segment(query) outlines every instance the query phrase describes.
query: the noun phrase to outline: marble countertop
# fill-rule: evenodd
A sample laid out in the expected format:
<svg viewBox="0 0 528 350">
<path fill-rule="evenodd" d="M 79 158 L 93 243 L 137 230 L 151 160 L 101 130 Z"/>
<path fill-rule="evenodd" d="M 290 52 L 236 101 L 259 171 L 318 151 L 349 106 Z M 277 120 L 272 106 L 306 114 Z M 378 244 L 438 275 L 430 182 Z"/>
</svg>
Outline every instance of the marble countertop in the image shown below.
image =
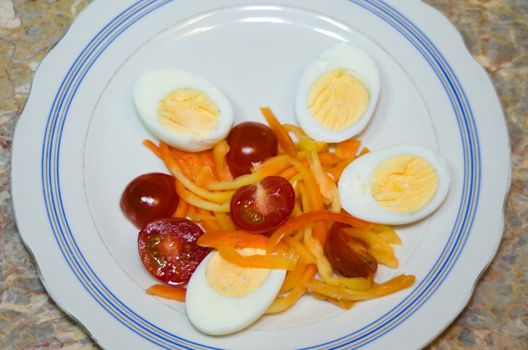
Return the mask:
<svg viewBox="0 0 528 350">
<path fill-rule="evenodd" d="M 500 97 L 505 112 L 512 145 L 513 176 L 511 192 L 507 201 L 505 233 L 497 256 L 478 284 L 474 294 L 465 310 L 428 348 L 433 349 L 526 349 L 528 343 L 528 96 L 528 0 L 425 0 L 446 15 L 462 34 L 470 51 L 491 77 Z M 23 108 L 29 93 L 34 72 L 45 55 L 63 35 L 76 15 L 88 4 L 89 0 L 0 0 L 0 349 L 94 349 L 98 348 L 81 328 L 55 305 L 42 286 L 33 260 L 21 241 L 14 219 L 10 190 L 10 174 L 11 148 L 14 126 Z"/>
</svg>

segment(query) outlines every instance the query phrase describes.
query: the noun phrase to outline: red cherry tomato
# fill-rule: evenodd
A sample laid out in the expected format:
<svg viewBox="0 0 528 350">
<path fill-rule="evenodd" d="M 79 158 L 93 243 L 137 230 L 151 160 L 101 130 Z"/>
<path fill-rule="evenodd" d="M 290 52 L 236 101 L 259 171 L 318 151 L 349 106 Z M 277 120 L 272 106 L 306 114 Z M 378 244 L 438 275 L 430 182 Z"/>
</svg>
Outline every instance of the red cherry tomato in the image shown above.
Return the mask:
<svg viewBox="0 0 528 350">
<path fill-rule="evenodd" d="M 178 203 L 178 198 L 175 188 L 175 179 L 170 175 L 159 173 L 150 173 L 139 176 L 129 183 L 122 194 L 120 204 L 122 210 L 128 219 L 140 229 L 149 222 L 157 218 L 168 217 L 172 215 L 176 208 Z"/>
<path fill-rule="evenodd" d="M 377 269 L 377 261 L 372 255 L 367 252 L 368 246 L 363 241 L 349 237 L 343 230 L 344 225 L 336 223 L 332 227 L 329 233 L 325 246 L 325 254 L 334 269 L 345 277 L 368 277 L 373 275 Z"/>
<path fill-rule="evenodd" d="M 181 285 L 187 283 L 193 273 L 201 261 L 205 258 L 209 251 L 207 248 L 199 247 L 196 243 L 198 239 L 203 233 L 200 227 L 193 222 L 187 219 L 174 217 L 155 220 L 149 223 L 139 232 L 138 239 L 138 246 L 140 257 L 145 267 L 153 276 L 162 281 L 171 285 Z"/>
<path fill-rule="evenodd" d="M 265 178 L 255 185 L 250 185 L 244 186 L 237 190 L 233 195 L 230 204 L 230 210 L 231 216 L 235 224 L 241 228 L 246 230 L 259 231 L 271 230 L 285 223 L 293 210 L 295 199 L 295 193 L 293 187 L 285 178 L 277 176 L 270 176 Z"/>
<path fill-rule="evenodd" d="M 230 132 L 227 139 L 230 149 L 226 156 L 226 161 L 233 176 L 237 177 L 241 175 L 250 173 L 252 167 L 277 154 L 278 146 L 277 138 L 274 132 L 267 126 L 263 124 L 255 122 L 244 122 L 234 127 Z"/>
</svg>

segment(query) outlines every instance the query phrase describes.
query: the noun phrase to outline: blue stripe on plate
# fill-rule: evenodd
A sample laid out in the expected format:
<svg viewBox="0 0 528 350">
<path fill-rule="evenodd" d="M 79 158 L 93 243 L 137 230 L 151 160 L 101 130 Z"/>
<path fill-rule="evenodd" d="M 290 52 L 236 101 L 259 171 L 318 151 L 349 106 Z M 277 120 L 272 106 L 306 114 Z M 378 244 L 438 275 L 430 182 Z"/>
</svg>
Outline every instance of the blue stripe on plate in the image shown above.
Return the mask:
<svg viewBox="0 0 528 350">
<path fill-rule="evenodd" d="M 91 40 L 74 61 L 58 89 L 47 121 L 42 149 L 42 183 L 43 195 L 50 224 L 57 243 L 68 265 L 80 283 L 101 307 L 119 322 L 141 337 L 163 348 L 173 348 L 187 349 L 196 348 L 217 349 L 185 339 L 160 328 L 142 317 L 121 301 L 99 278 L 82 253 L 69 226 L 61 195 L 59 160 L 62 134 L 71 104 L 80 85 L 92 66 L 107 47 L 132 25 L 150 13 L 164 6 L 173 0 L 142 0 L 135 3 L 112 19 Z M 310 347 L 310 349 L 337 348 L 356 348 L 361 347 L 391 331 L 413 314 L 433 295 L 452 269 L 463 249 L 471 230 L 478 202 L 481 172 L 479 141 L 473 114 L 466 95 L 452 68 L 432 41 L 411 21 L 385 2 L 377 0 L 349 0 L 353 4 L 369 11 L 390 25 L 409 41 L 423 57 L 439 79 L 450 101 L 458 124 L 463 156 L 463 188 L 457 215 L 448 240 L 430 271 L 399 304 L 369 325 L 337 339 Z"/>
</svg>

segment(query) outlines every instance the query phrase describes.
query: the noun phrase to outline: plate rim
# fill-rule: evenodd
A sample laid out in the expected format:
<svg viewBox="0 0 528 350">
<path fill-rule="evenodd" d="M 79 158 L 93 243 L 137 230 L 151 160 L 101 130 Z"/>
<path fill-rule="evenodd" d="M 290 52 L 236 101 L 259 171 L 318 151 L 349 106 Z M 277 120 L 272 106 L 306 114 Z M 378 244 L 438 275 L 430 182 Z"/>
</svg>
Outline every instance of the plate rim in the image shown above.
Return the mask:
<svg viewBox="0 0 528 350">
<path fill-rule="evenodd" d="M 508 155 L 507 163 L 510 164 L 506 182 L 504 198 L 502 205 L 503 209 L 499 218 L 499 224 L 502 229 L 500 233 L 496 235 L 496 243 L 492 254 L 482 268 L 480 273 L 475 278 L 473 285 L 466 295 L 467 299 L 462 304 L 459 311 L 453 317 L 438 334 L 449 325 L 454 318 L 462 311 L 472 295 L 477 282 L 490 264 L 498 249 L 502 236 L 502 232 L 504 225 L 504 209 L 511 181 L 511 151 Z M 22 204 L 17 204 L 20 197 L 15 194 L 20 186 L 16 184 L 15 175 L 17 162 L 17 154 L 23 153 L 18 146 L 16 135 L 21 133 L 21 123 L 17 122 L 13 144 L 11 187 L 13 190 L 13 199 L 15 215 L 18 225 Z M 31 248 L 31 233 L 27 233 L 23 230 L 19 231 L 27 248 L 31 253 L 37 263 L 37 268 L 42 281 L 46 289 L 50 295 L 59 306 L 73 318 L 77 320 L 79 325 L 87 329 L 75 316 L 67 312 L 68 308 L 60 303 L 59 299 L 53 292 L 53 287 L 47 285 L 45 277 L 42 273 L 40 268 L 39 259 Z M 52 50 L 56 52 L 66 48 L 66 41 L 71 39 L 73 30 L 75 29 L 79 21 L 77 17 L 64 37 Z M 27 118 L 35 98 L 35 89 L 32 88 L 30 96 L 19 121 Z M 37 86 L 40 74 L 49 63 L 51 55 L 48 54 L 35 74 L 34 81 L 34 86 Z M 96 3 L 100 3 L 103 1 L 93 1 L 79 16 L 87 16 L 91 12 L 90 8 L 94 8 Z M 133 3 L 136 4 L 143 2 L 148 3 L 155 3 L 157 1 L 142 0 Z M 473 59 L 464 44 L 465 54 Z M 164 4 L 172 1 L 169 0 L 162 0 L 157 2 Z M 98 341 L 91 332 L 87 331 L 94 340 Z M 503 125 L 506 129 L 506 122 L 503 114 Z M 487 83 L 492 84 L 486 74 Z M 383 1 L 374 1 L 372 2 L 383 3 Z M 479 66 L 483 74 L 485 74 L 483 69 Z M 509 137 L 508 139 L 508 149 L 511 149 L 509 145 Z M 347 0 L 353 2 L 359 2 L 355 0 Z M 453 26 L 445 19 L 451 27 Z M 434 340 L 435 335 L 430 340 Z M 423 4 L 431 9 L 430 6 Z"/>
</svg>

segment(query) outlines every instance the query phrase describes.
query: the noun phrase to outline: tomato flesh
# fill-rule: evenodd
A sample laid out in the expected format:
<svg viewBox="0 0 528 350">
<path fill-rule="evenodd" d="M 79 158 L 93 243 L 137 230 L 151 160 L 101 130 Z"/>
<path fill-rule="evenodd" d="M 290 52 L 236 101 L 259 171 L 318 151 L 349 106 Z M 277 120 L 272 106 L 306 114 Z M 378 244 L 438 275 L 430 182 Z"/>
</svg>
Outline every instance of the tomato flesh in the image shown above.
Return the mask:
<svg viewBox="0 0 528 350">
<path fill-rule="evenodd" d="M 230 210 L 231 216 L 235 224 L 242 229 L 254 231 L 265 231 L 274 229 L 286 222 L 292 213 L 295 201 L 295 193 L 293 188 L 289 182 L 285 178 L 277 176 L 270 176 L 265 178 L 255 185 L 250 185 L 244 186 L 237 190 L 233 195 L 230 204 Z"/>
<path fill-rule="evenodd" d="M 149 173 L 137 177 L 129 183 L 122 194 L 120 204 L 122 210 L 127 218 L 135 225 L 139 228 L 141 228 L 154 219 L 171 216 L 177 207 L 178 199 L 175 188 L 175 179 L 170 175 L 159 173 Z"/>
<path fill-rule="evenodd" d="M 188 282 L 192 274 L 202 260 L 205 258 L 209 251 L 207 248 L 199 247 L 196 243 L 198 239 L 203 233 L 202 229 L 192 221 L 182 218 L 165 218 L 156 220 L 149 223 L 139 232 L 138 239 L 138 248 L 141 259 L 146 269 L 156 278 L 170 285 L 181 285 Z"/>
<path fill-rule="evenodd" d="M 234 177 L 250 173 L 253 166 L 260 164 L 265 160 L 276 155 L 278 150 L 278 142 L 275 133 L 267 126 L 261 123 L 253 122 L 244 122 L 234 127 L 230 132 L 227 138 L 227 142 L 231 150 L 226 154 L 226 161 L 231 172 Z"/>
<path fill-rule="evenodd" d="M 368 246 L 363 241 L 349 237 L 343 230 L 344 225 L 337 223 L 331 227 L 325 246 L 325 254 L 334 269 L 344 277 L 363 277 L 367 278 L 373 276 L 377 269 L 377 261 L 367 250 Z"/>
</svg>

